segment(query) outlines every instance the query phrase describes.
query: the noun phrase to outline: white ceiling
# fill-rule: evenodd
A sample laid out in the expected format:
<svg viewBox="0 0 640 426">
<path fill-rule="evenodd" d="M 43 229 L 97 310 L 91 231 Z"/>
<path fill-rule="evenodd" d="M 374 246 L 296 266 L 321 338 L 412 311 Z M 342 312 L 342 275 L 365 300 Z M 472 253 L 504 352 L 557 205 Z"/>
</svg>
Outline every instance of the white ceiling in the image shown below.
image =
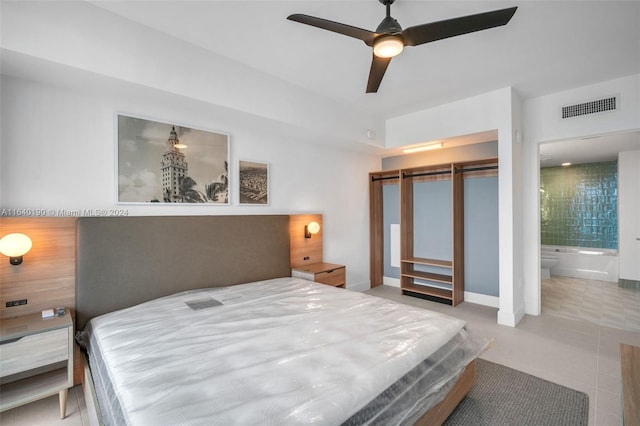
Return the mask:
<svg viewBox="0 0 640 426">
<path fill-rule="evenodd" d="M 203 1 L 97 1 L 91 3 L 116 14 L 234 60 L 356 109 L 361 113 L 383 119 L 510 86 L 525 98 L 533 97 L 633 74 L 640 72 L 640 1 L 459 1 L 455 0 L 437 1 L 396 0 L 390 12 L 404 28 L 425 23 L 518 5 L 518 11 L 506 26 L 408 48 L 390 64 L 377 94 L 365 94 L 372 52 L 362 41 L 287 20 L 287 16 L 294 13 L 308 14 L 371 30 L 375 29 L 384 16 L 384 8 L 377 0 Z"/>
<path fill-rule="evenodd" d="M 626 132 L 603 135 L 595 135 L 591 137 L 577 140 L 560 141 L 546 144 L 541 144 L 539 148 L 540 154 L 540 163 L 541 167 L 546 167 L 559 166 L 565 162 L 569 162 L 573 164 L 580 164 L 616 160 L 619 152 L 636 150 L 640 150 L 640 131 Z"/>
<path fill-rule="evenodd" d="M 508 25 L 405 49 L 390 65 L 377 93 L 365 93 L 372 53 L 370 48 L 358 40 L 285 19 L 289 14 L 304 13 L 375 31 L 385 12 L 378 0 L 237 0 L 57 1 L 28 2 L 0 0 L 3 7 L 0 67 L 3 74 L 81 86 L 81 90 L 131 90 L 133 86 L 121 83 L 117 69 L 85 68 L 91 55 L 117 59 L 118 30 L 135 37 L 137 28 L 146 36 L 132 42 L 133 49 L 145 49 L 145 37 L 157 31 L 181 41 L 162 50 L 169 39 L 157 36 L 158 44 L 146 47 L 157 57 L 166 57 L 168 76 L 174 71 L 178 81 L 182 70 L 199 63 L 177 63 L 174 57 L 176 45 L 185 50 L 185 42 L 197 47 L 189 51 L 203 54 L 204 74 L 214 76 L 218 64 L 250 78 L 245 87 L 253 88 L 256 97 L 244 97 L 240 103 L 221 103 L 219 107 L 246 110 L 245 119 L 260 117 L 279 123 L 289 136 L 292 131 L 324 143 L 328 141 L 385 156 L 399 155 L 400 150 L 384 147 L 384 124 L 386 119 L 511 86 L 523 100 L 640 73 L 640 0 L 491 1 L 477 0 L 395 0 L 390 13 L 405 27 L 515 6 L 519 7 Z M 592 151 L 601 157 L 614 155 L 609 151 L 604 154 L 600 148 L 614 146 L 604 134 L 597 141 L 579 141 L 581 148 L 566 152 Z M 495 135 L 479 134 L 447 139 L 446 147 L 495 140 Z M 197 99 L 215 103 L 217 94 L 214 88 Z M 56 35 L 74 46 L 57 50 Z M 50 36 L 46 25 L 62 26 L 65 30 Z M 103 42 L 112 33 L 116 35 L 103 46 L 89 44 Z M 130 80 L 146 89 L 146 81 Z M 280 103 L 269 98 L 283 93 Z M 232 87 L 237 90 L 241 84 L 237 78 Z M 100 31 L 87 35 L 96 26 Z M 567 156 L 556 152 L 553 157 Z M 133 76 L 142 78 L 143 71 Z"/>
</svg>

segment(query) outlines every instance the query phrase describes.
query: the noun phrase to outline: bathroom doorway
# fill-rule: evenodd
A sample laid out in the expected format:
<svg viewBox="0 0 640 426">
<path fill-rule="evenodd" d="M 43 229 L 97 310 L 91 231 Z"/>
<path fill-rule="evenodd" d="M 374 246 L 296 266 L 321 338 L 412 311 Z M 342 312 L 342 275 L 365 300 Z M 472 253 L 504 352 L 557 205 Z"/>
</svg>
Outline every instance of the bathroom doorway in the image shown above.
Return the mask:
<svg viewBox="0 0 640 426">
<path fill-rule="evenodd" d="M 640 291 L 619 287 L 618 282 L 619 261 L 618 220 L 618 160 L 620 152 L 640 151 L 640 132 L 636 131 L 596 136 L 574 140 L 552 142 L 539 145 L 540 208 L 539 212 L 540 230 L 540 288 L 542 313 L 629 330 L 640 331 Z"/>
</svg>

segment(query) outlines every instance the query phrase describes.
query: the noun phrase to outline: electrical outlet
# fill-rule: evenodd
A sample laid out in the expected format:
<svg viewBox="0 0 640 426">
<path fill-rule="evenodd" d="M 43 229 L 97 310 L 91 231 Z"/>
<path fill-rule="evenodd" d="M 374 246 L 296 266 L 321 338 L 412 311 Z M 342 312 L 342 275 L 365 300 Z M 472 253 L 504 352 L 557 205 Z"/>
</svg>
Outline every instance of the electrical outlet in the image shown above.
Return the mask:
<svg viewBox="0 0 640 426">
<path fill-rule="evenodd" d="M 13 307 L 17 306 L 26 305 L 27 303 L 27 299 L 20 299 L 22 300 L 17 300 L 6 302 L 6 307 Z"/>
<path fill-rule="evenodd" d="M 309 260 L 309 256 L 306 256 L 302 259 L 305 260 Z"/>
</svg>

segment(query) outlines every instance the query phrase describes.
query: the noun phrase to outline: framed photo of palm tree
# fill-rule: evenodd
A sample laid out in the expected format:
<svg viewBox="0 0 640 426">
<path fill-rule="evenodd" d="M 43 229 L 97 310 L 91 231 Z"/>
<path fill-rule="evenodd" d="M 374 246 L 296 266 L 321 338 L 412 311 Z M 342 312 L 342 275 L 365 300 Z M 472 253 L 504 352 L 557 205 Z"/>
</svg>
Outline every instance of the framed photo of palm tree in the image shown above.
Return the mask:
<svg viewBox="0 0 640 426">
<path fill-rule="evenodd" d="M 116 114 L 117 134 L 117 203 L 193 204 L 208 205 L 214 204 L 229 205 L 229 135 L 222 133 L 192 128 L 176 123 L 161 122 L 139 117 L 120 114 Z"/>
</svg>

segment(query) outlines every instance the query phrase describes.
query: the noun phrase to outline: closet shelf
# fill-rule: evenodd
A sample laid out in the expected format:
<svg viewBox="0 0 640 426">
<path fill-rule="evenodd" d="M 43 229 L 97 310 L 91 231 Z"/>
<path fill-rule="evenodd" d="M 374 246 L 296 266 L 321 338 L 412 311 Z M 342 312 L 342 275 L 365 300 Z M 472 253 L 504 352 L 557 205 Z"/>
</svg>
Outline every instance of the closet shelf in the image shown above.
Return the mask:
<svg viewBox="0 0 640 426">
<path fill-rule="evenodd" d="M 444 260 L 434 259 L 415 257 L 410 257 L 412 258 L 404 259 L 400 262 L 406 263 L 433 266 L 448 268 L 452 268 L 452 261 L 448 260 Z"/>
<path fill-rule="evenodd" d="M 403 272 L 400 276 L 407 277 L 417 279 L 430 281 L 443 283 L 451 285 L 452 283 L 452 276 L 420 271 L 409 271 L 407 272 Z"/>
<path fill-rule="evenodd" d="M 425 285 L 409 284 L 405 284 L 402 286 L 402 290 L 426 295 L 448 300 L 453 300 L 453 291 L 437 287 L 433 287 Z"/>
</svg>

